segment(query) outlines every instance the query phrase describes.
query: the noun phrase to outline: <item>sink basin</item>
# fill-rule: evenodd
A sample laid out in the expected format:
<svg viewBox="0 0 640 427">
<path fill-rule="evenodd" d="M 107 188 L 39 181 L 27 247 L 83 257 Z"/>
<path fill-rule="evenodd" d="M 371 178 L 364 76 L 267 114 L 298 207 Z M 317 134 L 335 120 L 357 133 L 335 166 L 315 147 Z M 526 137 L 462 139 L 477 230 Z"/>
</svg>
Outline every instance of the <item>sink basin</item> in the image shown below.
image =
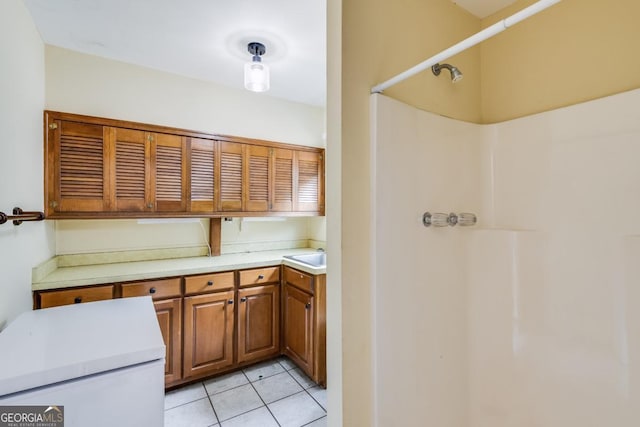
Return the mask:
<svg viewBox="0 0 640 427">
<path fill-rule="evenodd" d="M 326 253 L 322 252 L 307 254 L 284 256 L 285 258 L 306 264 L 313 267 L 326 267 Z"/>
</svg>

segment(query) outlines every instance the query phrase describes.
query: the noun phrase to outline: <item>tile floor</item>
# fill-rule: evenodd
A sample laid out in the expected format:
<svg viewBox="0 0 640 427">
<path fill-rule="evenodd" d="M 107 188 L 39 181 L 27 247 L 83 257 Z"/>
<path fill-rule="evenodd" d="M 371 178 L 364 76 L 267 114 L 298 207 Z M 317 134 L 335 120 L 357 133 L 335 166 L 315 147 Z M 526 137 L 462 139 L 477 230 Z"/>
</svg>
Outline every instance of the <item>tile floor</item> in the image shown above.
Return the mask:
<svg viewBox="0 0 640 427">
<path fill-rule="evenodd" d="M 283 357 L 278 359 L 251 366 L 245 369 L 202 382 L 197 383 L 166 393 L 165 398 L 165 427 L 208 427 L 212 426 L 227 427 L 326 427 L 326 390 L 317 386 L 288 359 Z"/>
</svg>

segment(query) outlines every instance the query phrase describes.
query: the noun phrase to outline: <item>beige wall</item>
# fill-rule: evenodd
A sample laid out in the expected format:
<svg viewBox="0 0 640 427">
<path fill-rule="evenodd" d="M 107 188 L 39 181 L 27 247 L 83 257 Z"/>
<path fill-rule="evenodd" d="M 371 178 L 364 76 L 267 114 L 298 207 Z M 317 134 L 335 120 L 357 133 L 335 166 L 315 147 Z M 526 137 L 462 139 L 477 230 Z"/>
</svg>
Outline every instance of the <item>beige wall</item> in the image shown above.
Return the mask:
<svg viewBox="0 0 640 427">
<path fill-rule="evenodd" d="M 64 220 L 56 221 L 56 251 L 58 255 L 136 250 L 187 248 L 206 246 L 209 235 L 209 221 L 196 219 L 160 220 Z M 309 239 L 324 241 L 324 218 L 281 218 L 269 217 L 267 218 L 234 218 L 229 222 L 223 221 L 222 226 L 221 253 L 229 253 L 301 247 L 307 247 Z"/>
<path fill-rule="evenodd" d="M 283 100 L 243 90 L 233 89 L 212 83 L 179 76 L 164 72 L 72 51 L 52 46 L 46 46 L 46 108 L 53 110 L 177 127 L 206 132 L 270 140 L 294 144 L 324 147 L 323 135 L 325 131 L 324 109 Z"/>
<path fill-rule="evenodd" d="M 341 152 L 341 246 L 342 320 L 343 426 L 363 426 L 376 425 L 373 416 L 372 375 L 371 238 L 371 184 L 369 136 L 369 93 L 371 87 L 417 63 L 480 29 L 480 21 L 447 0 L 416 0 L 397 2 L 378 0 L 342 0 L 342 74 L 341 105 L 328 104 L 330 118 L 333 111 L 341 111 L 341 147 L 336 146 Z M 424 109 L 461 119 L 472 121 L 480 121 L 479 78 L 480 61 L 477 48 L 451 60 L 467 74 L 459 85 L 454 85 L 444 76 L 420 75 L 388 91 L 389 95 Z M 335 52 L 330 47 L 329 57 Z"/>
<path fill-rule="evenodd" d="M 0 211 L 10 214 L 15 205 L 27 210 L 43 210 L 43 196 L 42 111 L 44 104 L 44 46 L 25 6 L 21 0 L 7 0 L 0 3 L 0 203 Z M 28 222 L 16 227 L 10 222 L 0 226 L 0 324 L 0 329 L 17 315 L 31 309 L 31 268 L 51 256 L 54 251 L 52 225 L 48 222 Z"/>
<path fill-rule="evenodd" d="M 640 36 L 640 2 L 633 0 L 604 1 L 600 0 L 566 0 L 482 43 L 480 48 L 482 85 L 482 123 L 493 123 L 524 116 L 602 97 L 640 87 L 640 57 L 637 53 Z M 484 28 L 534 2 L 533 0 L 520 0 L 510 7 L 481 21 Z"/>
</svg>

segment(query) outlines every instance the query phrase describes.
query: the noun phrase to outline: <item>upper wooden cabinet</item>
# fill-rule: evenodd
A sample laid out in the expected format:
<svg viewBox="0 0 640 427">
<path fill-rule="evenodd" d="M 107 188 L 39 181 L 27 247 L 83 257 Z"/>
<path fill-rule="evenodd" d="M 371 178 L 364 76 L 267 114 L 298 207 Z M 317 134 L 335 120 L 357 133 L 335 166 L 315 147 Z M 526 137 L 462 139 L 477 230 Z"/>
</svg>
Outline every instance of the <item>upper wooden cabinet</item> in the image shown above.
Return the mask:
<svg viewBox="0 0 640 427">
<path fill-rule="evenodd" d="M 219 211 L 242 211 L 243 203 L 243 170 L 245 161 L 244 157 L 244 145 L 239 143 L 229 142 L 220 142 L 220 163 L 219 170 L 220 193 Z"/>
<path fill-rule="evenodd" d="M 249 139 L 218 136 L 178 129 L 47 111 L 45 115 L 45 211 L 48 218 L 163 217 L 197 217 L 275 215 L 324 215 L 324 150 Z"/>
<path fill-rule="evenodd" d="M 324 181 L 323 158 L 322 153 L 314 152 L 297 152 L 296 161 L 297 168 L 295 192 L 297 196 L 296 203 L 293 210 L 304 212 L 324 212 Z"/>
<path fill-rule="evenodd" d="M 103 126 L 59 120 L 49 120 L 48 125 L 49 130 L 46 147 L 45 196 L 47 214 L 71 212 L 99 212 L 108 210 L 110 176 L 109 171 L 109 160 L 111 156 L 105 143 L 105 133 L 109 133 Z"/>
<path fill-rule="evenodd" d="M 190 184 L 189 211 L 194 212 L 210 213 L 218 210 L 216 200 L 219 190 L 216 190 L 216 186 L 219 181 L 219 175 L 216 180 L 215 171 L 215 161 L 219 157 L 216 153 L 217 149 L 217 142 L 213 140 L 198 138 L 189 138 L 187 156 L 190 161 Z"/>
<path fill-rule="evenodd" d="M 266 212 L 270 210 L 269 189 L 272 168 L 271 155 L 273 149 L 268 147 L 245 145 L 246 155 L 246 165 L 244 173 L 245 195 L 246 193 L 244 210 L 251 212 Z"/>
</svg>

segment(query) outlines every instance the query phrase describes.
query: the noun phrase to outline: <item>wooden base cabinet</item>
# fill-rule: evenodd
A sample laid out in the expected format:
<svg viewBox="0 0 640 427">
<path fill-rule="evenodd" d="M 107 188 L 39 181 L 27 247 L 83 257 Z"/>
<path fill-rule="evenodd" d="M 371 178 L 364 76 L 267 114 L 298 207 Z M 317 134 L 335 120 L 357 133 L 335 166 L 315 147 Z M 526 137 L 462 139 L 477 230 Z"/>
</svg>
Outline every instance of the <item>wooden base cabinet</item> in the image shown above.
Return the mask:
<svg viewBox="0 0 640 427">
<path fill-rule="evenodd" d="M 130 297 L 151 296 L 153 301 L 160 328 L 166 348 L 165 357 L 165 386 L 170 386 L 180 381 L 182 377 L 182 304 L 181 277 L 125 283 L 120 285 L 120 295 L 124 298 Z"/>
<path fill-rule="evenodd" d="M 154 304 L 160 328 L 166 348 L 165 361 L 165 386 L 169 386 L 173 383 L 178 382 L 182 377 L 182 298 L 174 298 L 174 299 L 155 301 Z"/>
<path fill-rule="evenodd" d="M 280 299 L 279 284 L 261 286 L 238 290 L 239 305 L 238 310 L 238 326 L 237 359 L 239 363 L 243 363 L 278 355 L 280 351 L 280 342 L 279 338 L 280 330 Z"/>
<path fill-rule="evenodd" d="M 184 342 L 183 365 L 183 379 L 191 379 L 210 375 L 233 365 L 234 299 L 234 291 L 226 291 L 188 297 L 184 297 Z"/>
<path fill-rule="evenodd" d="M 305 292 L 299 290 L 295 287 L 289 284 L 285 284 L 283 320 L 284 326 L 284 353 L 289 357 L 305 372 L 311 377 L 313 374 L 313 336 L 314 332 L 313 317 L 313 296 Z"/>
<path fill-rule="evenodd" d="M 282 352 L 293 360 L 309 377 L 322 386 L 326 386 L 326 275 L 310 275 L 304 272 L 288 267 L 284 267 L 282 320 L 283 348 Z"/>
<path fill-rule="evenodd" d="M 162 335 L 166 346 L 165 387 L 170 388 L 284 354 L 290 357 L 309 377 L 322 386 L 326 386 L 325 275 L 313 275 L 288 267 L 269 266 L 258 268 L 143 281 L 34 292 L 34 309 L 105 299 L 147 296 L 152 297 Z"/>
</svg>

